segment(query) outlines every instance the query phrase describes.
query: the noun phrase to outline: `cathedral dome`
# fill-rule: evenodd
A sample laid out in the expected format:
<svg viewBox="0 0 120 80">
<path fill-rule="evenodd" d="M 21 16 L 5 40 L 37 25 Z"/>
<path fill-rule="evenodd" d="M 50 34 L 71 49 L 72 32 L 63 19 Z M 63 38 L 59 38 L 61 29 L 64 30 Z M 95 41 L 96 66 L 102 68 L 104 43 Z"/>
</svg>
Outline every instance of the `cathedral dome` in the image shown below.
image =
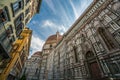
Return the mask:
<svg viewBox="0 0 120 80">
<path fill-rule="evenodd" d="M 57 43 L 62 39 L 62 35 L 58 34 L 60 33 L 58 32 L 54 35 L 52 35 L 48 37 L 45 43 L 46 44 Z"/>
<path fill-rule="evenodd" d="M 31 56 L 39 56 L 43 53 L 40 51 L 38 51 L 36 52 Z"/>
</svg>

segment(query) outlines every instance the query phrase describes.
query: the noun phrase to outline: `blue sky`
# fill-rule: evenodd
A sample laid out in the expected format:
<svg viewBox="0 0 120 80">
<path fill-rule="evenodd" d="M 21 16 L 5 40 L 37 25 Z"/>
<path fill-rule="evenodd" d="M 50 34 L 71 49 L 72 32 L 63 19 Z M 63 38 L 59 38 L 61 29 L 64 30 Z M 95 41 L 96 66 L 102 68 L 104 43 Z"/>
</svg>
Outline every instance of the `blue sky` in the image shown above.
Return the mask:
<svg viewBox="0 0 120 80">
<path fill-rule="evenodd" d="M 31 44 L 30 54 L 31 56 L 34 52 L 38 51 L 41 51 L 42 49 L 42 47 L 45 41 L 48 37 L 49 36 L 56 33 L 58 31 L 63 35 L 71 26 L 78 18 L 90 4 L 93 0 L 42 0 L 41 8 L 40 9 L 40 13 L 35 15 L 27 26 L 31 29 L 33 30 L 33 32 Z"/>
</svg>

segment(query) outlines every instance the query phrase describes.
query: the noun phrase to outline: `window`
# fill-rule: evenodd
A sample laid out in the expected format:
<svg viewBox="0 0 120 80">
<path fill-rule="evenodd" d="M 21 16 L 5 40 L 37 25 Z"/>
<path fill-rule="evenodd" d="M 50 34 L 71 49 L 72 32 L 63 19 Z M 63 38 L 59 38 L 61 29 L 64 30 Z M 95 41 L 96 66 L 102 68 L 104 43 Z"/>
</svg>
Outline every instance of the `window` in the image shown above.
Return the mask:
<svg viewBox="0 0 120 80">
<path fill-rule="evenodd" d="M 0 35 L 0 40 L 3 42 L 7 37 L 7 35 L 5 31 Z"/>
<path fill-rule="evenodd" d="M 21 22 L 16 28 L 16 36 L 18 37 L 22 31 L 22 30 L 24 26 L 25 25 Z"/>
<path fill-rule="evenodd" d="M 19 15 L 15 20 L 15 25 L 16 27 L 21 23 L 24 18 L 24 14 L 23 13 Z"/>
<path fill-rule="evenodd" d="M 109 63 L 109 67 L 111 72 L 114 74 L 120 74 L 120 71 L 118 65 L 115 63 Z"/>
<path fill-rule="evenodd" d="M 3 44 L 3 45 L 9 53 L 10 49 L 11 51 L 11 43 L 12 43 L 11 39 L 7 38 L 10 37 L 11 38 L 9 34 L 8 36 L 8 31 L 9 27 L 7 30 L 2 32 L 0 35 L 0 40 Z"/>
<path fill-rule="evenodd" d="M 103 40 L 105 45 L 107 46 L 108 50 L 112 50 L 116 48 L 117 48 L 117 46 L 112 35 L 105 29 L 101 27 L 99 29 L 98 27 L 98 32 L 100 35 L 102 39 Z"/>
<path fill-rule="evenodd" d="M 10 34 L 14 33 L 13 32 L 12 26 L 10 25 L 5 31 L 1 32 L 0 36 L 0 40 L 3 41 L 8 37 L 12 36 Z"/>
<path fill-rule="evenodd" d="M 2 11 L 0 14 L 0 19 L 1 23 L 6 21 L 6 15 L 4 13 L 6 12 Z"/>
<path fill-rule="evenodd" d="M 10 37 L 13 32 L 12 26 L 9 26 L 6 31 L 7 36 Z"/>
<path fill-rule="evenodd" d="M 26 0 L 26 4 L 29 3 L 30 0 Z"/>
<path fill-rule="evenodd" d="M 2 9 L 0 9 L 0 25 L 4 25 L 2 23 L 9 21 L 8 10 L 8 8 L 6 7 Z"/>
<path fill-rule="evenodd" d="M 22 21 L 24 18 L 24 16 L 22 12 L 15 20 L 14 22 L 15 22 L 16 34 L 18 37 L 21 32 L 24 26 L 24 23 L 23 25 Z"/>
<path fill-rule="evenodd" d="M 26 8 L 25 15 L 26 15 L 30 12 L 30 8 L 28 8 L 27 10 Z"/>
<path fill-rule="evenodd" d="M 12 4 L 13 13 L 15 14 L 17 12 L 21 9 L 22 9 L 24 4 L 23 5 L 23 0 L 19 0 L 21 1 L 18 1 Z"/>
<path fill-rule="evenodd" d="M 13 4 L 13 10 L 15 11 L 19 9 L 21 4 L 17 2 Z"/>
</svg>

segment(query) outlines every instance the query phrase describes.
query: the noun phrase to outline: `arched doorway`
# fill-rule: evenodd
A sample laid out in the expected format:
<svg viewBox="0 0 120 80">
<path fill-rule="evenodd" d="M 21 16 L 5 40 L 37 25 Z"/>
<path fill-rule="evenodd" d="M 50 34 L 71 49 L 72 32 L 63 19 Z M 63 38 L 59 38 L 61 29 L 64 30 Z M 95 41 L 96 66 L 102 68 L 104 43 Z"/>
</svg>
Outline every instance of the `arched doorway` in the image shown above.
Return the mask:
<svg viewBox="0 0 120 80">
<path fill-rule="evenodd" d="M 101 74 L 99 66 L 95 57 L 92 51 L 88 51 L 86 55 L 86 58 L 89 71 L 91 76 L 91 80 L 101 80 Z"/>
</svg>

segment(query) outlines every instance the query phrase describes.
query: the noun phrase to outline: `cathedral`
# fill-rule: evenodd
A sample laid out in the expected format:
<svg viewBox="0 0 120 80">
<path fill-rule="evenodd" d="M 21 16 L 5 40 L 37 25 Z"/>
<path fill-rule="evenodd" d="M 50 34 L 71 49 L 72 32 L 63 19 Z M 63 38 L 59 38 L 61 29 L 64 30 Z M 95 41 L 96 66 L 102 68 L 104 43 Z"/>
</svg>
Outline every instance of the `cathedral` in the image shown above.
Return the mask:
<svg viewBox="0 0 120 80">
<path fill-rule="evenodd" d="M 39 79 L 42 80 L 120 80 L 120 0 L 94 0 L 90 5 L 84 12 L 76 21 L 67 32 L 63 35 L 61 40 L 53 47 L 50 45 L 48 46 L 52 48 L 53 49 L 49 52 L 48 50 L 49 56 L 47 53 L 47 57 L 45 59 L 45 64 L 41 64 L 41 66 L 45 65 L 45 69 L 43 72 L 44 74 L 43 79 Z M 44 52 L 43 55 L 45 55 Z M 42 71 L 42 66 L 41 69 Z"/>
</svg>

